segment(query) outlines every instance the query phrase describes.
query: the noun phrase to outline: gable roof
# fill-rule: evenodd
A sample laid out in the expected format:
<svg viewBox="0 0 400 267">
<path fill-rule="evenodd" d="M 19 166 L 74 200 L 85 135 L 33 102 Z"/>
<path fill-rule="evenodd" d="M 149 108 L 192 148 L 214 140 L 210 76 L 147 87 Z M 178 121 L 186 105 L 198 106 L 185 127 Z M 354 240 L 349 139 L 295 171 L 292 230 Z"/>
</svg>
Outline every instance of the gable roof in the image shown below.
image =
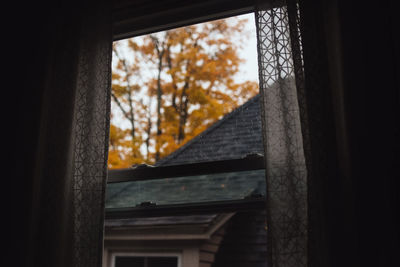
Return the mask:
<svg viewBox="0 0 400 267">
<path fill-rule="evenodd" d="M 248 154 L 257 153 L 263 154 L 260 108 L 260 95 L 258 94 L 212 125 L 207 129 L 171 154 L 159 160 L 155 165 L 160 166 L 174 165 L 188 163 L 242 158 Z"/>
</svg>

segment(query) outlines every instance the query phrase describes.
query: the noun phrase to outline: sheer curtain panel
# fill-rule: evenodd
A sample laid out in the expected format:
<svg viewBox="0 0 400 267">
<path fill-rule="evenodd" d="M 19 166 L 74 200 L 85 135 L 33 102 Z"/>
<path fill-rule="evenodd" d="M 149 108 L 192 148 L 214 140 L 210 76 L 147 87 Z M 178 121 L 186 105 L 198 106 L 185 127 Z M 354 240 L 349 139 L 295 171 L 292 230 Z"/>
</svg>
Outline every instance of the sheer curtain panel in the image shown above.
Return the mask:
<svg viewBox="0 0 400 267">
<path fill-rule="evenodd" d="M 73 137 L 74 154 L 73 161 L 73 215 L 73 258 L 75 267 L 101 266 L 103 247 L 104 208 L 107 167 L 109 132 L 111 80 L 111 53 L 112 39 L 110 27 L 111 25 L 108 6 L 99 2 L 94 2 L 96 9 L 84 17 L 80 39 L 79 59 L 77 71 L 77 75 Z"/>
<path fill-rule="evenodd" d="M 307 171 L 303 145 L 303 139 L 298 97 L 299 89 L 304 88 L 303 69 L 300 38 L 298 4 L 294 1 L 273 1 L 258 5 L 256 13 L 256 22 L 258 42 L 259 64 L 259 81 L 262 100 L 262 113 L 263 135 L 266 165 L 266 184 L 267 190 L 266 215 L 268 266 L 273 267 L 294 267 L 307 266 Z"/>
</svg>

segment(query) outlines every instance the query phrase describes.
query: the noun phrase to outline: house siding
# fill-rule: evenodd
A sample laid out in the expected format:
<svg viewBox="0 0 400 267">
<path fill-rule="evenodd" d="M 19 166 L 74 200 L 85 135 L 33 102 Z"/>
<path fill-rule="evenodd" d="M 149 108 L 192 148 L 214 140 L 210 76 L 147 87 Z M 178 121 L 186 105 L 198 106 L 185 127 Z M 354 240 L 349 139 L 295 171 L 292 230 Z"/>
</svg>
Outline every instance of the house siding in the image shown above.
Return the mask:
<svg viewBox="0 0 400 267">
<path fill-rule="evenodd" d="M 226 224 L 223 226 L 212 235 L 210 239 L 206 241 L 200 246 L 199 261 L 199 266 L 202 267 L 212 267 L 215 260 L 215 257 L 224 238 L 224 236 L 226 232 Z"/>
<path fill-rule="evenodd" d="M 226 226 L 226 232 L 214 261 L 212 267 L 266 267 L 267 250 L 266 249 L 266 232 L 264 228 L 265 216 L 265 211 L 258 211 L 256 212 L 245 212 L 237 213 Z"/>
</svg>

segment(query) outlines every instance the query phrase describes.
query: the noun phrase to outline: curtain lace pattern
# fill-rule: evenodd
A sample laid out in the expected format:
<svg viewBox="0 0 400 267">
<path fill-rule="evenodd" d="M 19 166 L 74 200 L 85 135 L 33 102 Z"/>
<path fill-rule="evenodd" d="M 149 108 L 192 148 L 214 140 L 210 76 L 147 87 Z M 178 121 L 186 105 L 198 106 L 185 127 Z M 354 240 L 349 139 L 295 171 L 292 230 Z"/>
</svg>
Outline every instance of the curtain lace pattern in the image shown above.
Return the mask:
<svg viewBox="0 0 400 267">
<path fill-rule="evenodd" d="M 80 38 L 80 50 L 77 71 L 77 77 L 75 101 L 75 109 L 73 135 L 74 156 L 73 163 L 74 168 L 72 196 L 73 252 L 73 267 L 93 267 L 102 265 L 104 214 L 104 201 L 107 171 L 107 164 L 109 131 L 111 79 L 111 50 L 112 40 L 109 20 L 107 20 L 107 5 L 99 4 L 97 10 L 92 11 L 89 16 L 84 18 Z"/>
<path fill-rule="evenodd" d="M 307 266 L 307 171 L 304 153 L 302 125 L 304 117 L 300 112 L 301 94 L 304 84 L 303 65 L 298 6 L 296 1 L 271 2 L 266 6 L 259 5 L 255 13 L 258 43 L 259 79 L 262 107 L 262 116 L 263 136 L 266 164 L 266 187 L 267 192 L 266 211 L 268 266 L 275 267 Z"/>
</svg>

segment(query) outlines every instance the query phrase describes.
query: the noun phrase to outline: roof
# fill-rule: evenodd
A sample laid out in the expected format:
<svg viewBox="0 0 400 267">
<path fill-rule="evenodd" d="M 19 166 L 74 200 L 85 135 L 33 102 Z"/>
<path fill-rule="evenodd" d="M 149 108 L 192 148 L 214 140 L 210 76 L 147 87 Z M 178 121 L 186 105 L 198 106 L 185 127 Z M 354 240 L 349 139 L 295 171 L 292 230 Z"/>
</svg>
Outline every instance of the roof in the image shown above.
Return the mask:
<svg viewBox="0 0 400 267">
<path fill-rule="evenodd" d="M 159 166 L 174 165 L 188 163 L 242 158 L 248 154 L 255 153 L 259 153 L 263 154 L 260 108 L 260 95 L 258 94 L 245 103 L 226 115 L 207 129 L 174 152 L 158 161 L 155 165 Z"/>
<path fill-rule="evenodd" d="M 185 177 L 159 179 L 116 183 L 108 184 L 106 192 L 106 208 L 119 208 L 134 207 L 144 202 L 152 202 L 158 205 L 188 203 L 196 203 L 210 201 L 217 201 L 243 199 L 254 194 L 265 194 L 265 169 L 239 172 L 223 173 Z M 188 163 L 242 158 L 248 154 L 257 153 L 263 153 L 260 108 L 260 97 L 257 95 L 227 115 L 173 153 L 159 161 L 156 165 L 161 166 L 174 165 Z"/>
<path fill-rule="evenodd" d="M 239 172 L 221 173 L 209 175 L 202 175 L 187 177 L 170 178 L 127 182 L 113 183 L 107 185 L 106 201 L 106 208 L 123 208 L 134 207 L 145 202 L 151 202 L 158 205 L 199 203 L 201 202 L 234 200 L 241 199 L 255 195 L 263 194 L 265 190 L 265 170 L 252 170 Z"/>
<path fill-rule="evenodd" d="M 229 220 L 234 216 L 234 213 L 222 213 L 220 214 L 186 215 L 180 216 L 171 216 L 140 218 L 114 219 L 107 219 L 105 223 L 107 233 L 105 236 L 105 240 L 181 240 L 209 240 L 215 232 Z"/>
</svg>

